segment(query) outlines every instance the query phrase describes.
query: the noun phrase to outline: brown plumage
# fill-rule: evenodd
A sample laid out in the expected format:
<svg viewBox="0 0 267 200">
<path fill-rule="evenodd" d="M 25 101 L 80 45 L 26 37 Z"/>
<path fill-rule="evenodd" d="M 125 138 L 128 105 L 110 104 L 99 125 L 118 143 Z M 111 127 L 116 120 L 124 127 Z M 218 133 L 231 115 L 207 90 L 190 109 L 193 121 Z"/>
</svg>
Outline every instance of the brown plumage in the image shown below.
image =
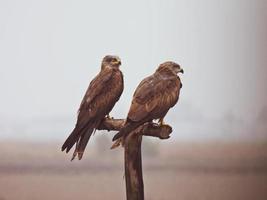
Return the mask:
<svg viewBox="0 0 267 200">
<path fill-rule="evenodd" d="M 102 61 L 101 70 L 97 76 L 92 80 L 80 105 L 76 126 L 65 142 L 62 147 L 62 151 L 66 150 L 67 153 L 73 146 L 76 142 L 75 150 L 73 154 L 72 160 L 78 155 L 79 160 L 82 158 L 84 151 L 89 139 L 92 134 L 97 128 L 101 122 L 104 117 L 111 111 L 115 104 L 119 99 L 123 91 L 123 77 L 122 73 L 119 69 L 121 62 L 119 58 L 115 56 L 105 56 Z"/>
<path fill-rule="evenodd" d="M 139 85 L 134 93 L 132 102 L 124 127 L 113 137 L 113 141 L 118 139 L 122 137 L 126 137 L 129 133 L 144 123 L 149 122 L 155 119 L 160 119 L 161 124 L 163 123 L 163 119 L 167 113 L 170 108 L 174 106 L 177 102 L 179 97 L 180 90 L 182 86 L 180 79 L 177 74 L 180 72 L 183 73 L 183 69 L 177 64 L 173 62 L 165 62 L 160 65 L 154 74 L 144 79 Z"/>
</svg>

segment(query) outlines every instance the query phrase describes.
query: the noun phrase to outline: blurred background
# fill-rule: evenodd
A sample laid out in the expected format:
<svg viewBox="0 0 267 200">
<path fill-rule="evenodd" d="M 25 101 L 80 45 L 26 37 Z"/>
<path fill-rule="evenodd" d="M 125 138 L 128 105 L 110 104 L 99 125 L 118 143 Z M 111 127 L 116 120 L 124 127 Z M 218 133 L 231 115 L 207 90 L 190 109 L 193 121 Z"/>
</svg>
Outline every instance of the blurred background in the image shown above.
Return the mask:
<svg viewBox="0 0 267 200">
<path fill-rule="evenodd" d="M 252 199 L 263 200 L 267 199 L 267 27 L 267 0 L 201 0 L 176 0 L 96 1 L 86 1 L 56 0 L 38 1 L 0 0 L 0 158 L 0 200 L 73 199 L 125 199 L 125 189 L 123 175 L 123 148 L 110 151 L 112 132 L 99 131 L 91 138 L 82 161 L 70 162 L 71 154 L 60 153 L 60 147 L 75 125 L 77 110 L 90 81 L 99 71 L 102 58 L 108 54 L 120 55 L 125 82 L 124 92 L 111 114 L 114 118 L 126 118 L 134 89 L 143 78 L 153 73 L 159 64 L 169 59 L 180 64 L 186 73 L 181 76 L 183 86 L 178 104 L 168 113 L 165 121 L 173 127 L 171 138 L 167 140 L 143 138 L 143 158 L 145 195 L 147 200 L 203 200 L 243 200 Z"/>
</svg>

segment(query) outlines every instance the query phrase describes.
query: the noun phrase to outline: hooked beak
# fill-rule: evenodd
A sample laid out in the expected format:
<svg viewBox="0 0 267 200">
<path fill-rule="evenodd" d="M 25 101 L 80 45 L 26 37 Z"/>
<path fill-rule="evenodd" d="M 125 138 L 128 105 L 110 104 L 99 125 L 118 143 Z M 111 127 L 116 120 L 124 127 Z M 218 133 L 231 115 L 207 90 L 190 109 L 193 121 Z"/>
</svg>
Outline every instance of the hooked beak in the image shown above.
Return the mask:
<svg viewBox="0 0 267 200">
<path fill-rule="evenodd" d="M 118 59 L 112 63 L 116 64 L 114 65 L 121 65 L 121 60 Z"/>
<path fill-rule="evenodd" d="M 175 71 L 176 74 L 180 73 L 184 73 L 184 70 L 181 68 L 176 68 Z"/>
</svg>

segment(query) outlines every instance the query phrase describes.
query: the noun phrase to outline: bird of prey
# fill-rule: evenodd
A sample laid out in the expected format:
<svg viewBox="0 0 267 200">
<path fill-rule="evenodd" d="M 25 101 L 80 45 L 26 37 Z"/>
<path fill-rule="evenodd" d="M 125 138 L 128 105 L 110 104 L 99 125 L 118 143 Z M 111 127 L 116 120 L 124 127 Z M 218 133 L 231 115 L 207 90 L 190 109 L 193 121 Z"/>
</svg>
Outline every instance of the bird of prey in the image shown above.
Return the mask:
<svg viewBox="0 0 267 200">
<path fill-rule="evenodd" d="M 147 122 L 151 122 L 152 120 L 159 119 L 160 125 L 164 125 L 163 119 L 167 113 L 169 109 L 175 105 L 179 99 L 179 95 L 182 84 L 178 75 L 178 73 L 183 73 L 183 69 L 177 64 L 173 62 L 169 61 L 161 64 L 160 65 L 154 74 L 144 79 L 138 86 L 134 93 L 131 105 L 126 121 L 124 125 L 118 133 L 113 137 L 113 141 L 114 141 L 120 138 L 125 138 L 130 132 L 134 130 L 141 125 Z M 116 148 L 116 143 L 112 146 Z"/>
<path fill-rule="evenodd" d="M 91 82 L 80 105 L 78 112 L 77 122 L 74 129 L 65 142 L 62 147 L 62 151 L 66 150 L 67 154 L 74 144 L 76 144 L 75 150 L 73 154 L 72 160 L 78 155 L 79 160 L 82 158 L 84 151 L 89 139 L 92 134 L 97 128 L 105 117 L 109 117 L 109 113 L 119 99 L 123 91 L 124 84 L 123 83 L 123 75 L 119 68 L 121 64 L 120 58 L 116 56 L 106 55 L 102 61 L 101 70 L 95 78 Z"/>
</svg>

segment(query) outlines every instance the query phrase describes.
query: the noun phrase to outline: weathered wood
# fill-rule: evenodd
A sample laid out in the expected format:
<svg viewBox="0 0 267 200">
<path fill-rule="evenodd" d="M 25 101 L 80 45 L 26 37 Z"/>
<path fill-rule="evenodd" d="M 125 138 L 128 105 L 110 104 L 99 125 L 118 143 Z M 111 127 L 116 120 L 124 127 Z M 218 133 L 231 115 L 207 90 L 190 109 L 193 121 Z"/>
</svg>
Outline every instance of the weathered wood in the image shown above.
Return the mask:
<svg viewBox="0 0 267 200">
<path fill-rule="evenodd" d="M 141 151 L 142 135 L 138 135 L 134 132 L 132 132 L 126 139 L 124 146 L 125 172 L 126 188 L 126 192 L 127 200 L 143 200 L 144 198 L 144 188 L 142 172 L 142 160 Z"/>
<path fill-rule="evenodd" d="M 142 157 L 141 153 L 142 135 L 148 136 L 157 137 L 161 139 L 168 139 L 173 129 L 168 125 L 159 126 L 158 124 L 154 123 L 146 123 L 140 127 L 130 133 L 127 137 L 124 142 L 124 149 L 125 169 L 126 191 L 127 200 L 144 200 L 144 188 L 142 172 Z M 124 119 L 115 119 L 105 118 L 101 124 L 98 128 L 100 130 L 115 130 L 119 131 L 122 128 L 125 121 Z"/>
<path fill-rule="evenodd" d="M 157 137 L 161 139 L 167 139 L 169 138 L 172 131 L 172 128 L 168 125 L 164 125 L 160 126 L 156 123 L 147 123 L 145 124 L 133 132 L 135 132 L 140 135 L 150 136 L 155 137 Z M 118 131 L 123 127 L 125 120 L 123 119 L 117 119 L 109 118 L 105 118 L 98 128 L 98 130 Z"/>
</svg>

